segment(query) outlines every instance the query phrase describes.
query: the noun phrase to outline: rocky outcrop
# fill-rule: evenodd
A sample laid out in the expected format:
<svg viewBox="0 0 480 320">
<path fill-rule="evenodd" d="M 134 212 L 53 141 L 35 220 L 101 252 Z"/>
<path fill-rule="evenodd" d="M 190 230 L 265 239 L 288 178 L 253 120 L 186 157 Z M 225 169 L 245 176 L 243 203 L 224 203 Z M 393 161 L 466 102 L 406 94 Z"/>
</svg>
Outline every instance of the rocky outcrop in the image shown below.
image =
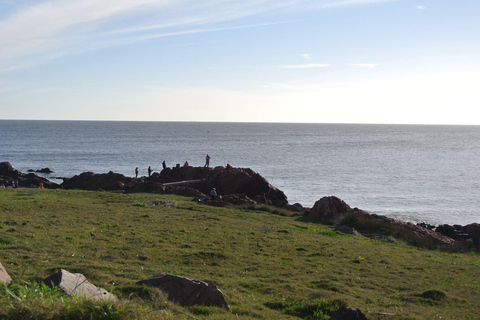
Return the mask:
<svg viewBox="0 0 480 320">
<path fill-rule="evenodd" d="M 98 174 L 91 172 L 85 172 L 79 175 L 73 177 L 64 181 L 62 185 L 64 189 L 71 189 L 94 190 L 101 190 L 110 191 L 123 190 L 126 188 L 126 184 L 130 183 L 134 178 L 128 178 L 121 174 L 110 171 L 106 174 Z"/>
<path fill-rule="evenodd" d="M 9 284 L 12 280 L 10 276 L 9 275 L 6 270 L 0 262 L 0 283 Z"/>
<path fill-rule="evenodd" d="M 86 172 L 65 180 L 62 186 L 66 189 L 101 190 L 111 191 L 116 190 L 122 190 L 126 192 L 152 192 L 169 193 L 192 196 L 202 198 L 209 194 L 210 190 L 215 187 L 218 194 L 222 195 L 223 201 L 232 204 L 243 204 L 254 202 L 258 198 L 262 203 L 285 207 L 289 204 L 286 195 L 280 190 L 269 184 L 267 180 L 259 174 L 248 168 L 232 168 L 229 172 L 223 167 L 210 168 L 196 167 L 176 167 L 163 169 L 160 174 L 154 173 L 151 177 L 131 178 L 112 172 L 105 174 L 98 174 L 91 172 Z M 295 208 L 299 208 L 298 204 Z"/>
<path fill-rule="evenodd" d="M 159 289 L 168 294 L 168 300 L 184 305 L 207 305 L 220 307 L 230 311 L 230 309 L 223 294 L 215 285 L 182 277 L 166 274 L 159 274 L 144 280 L 137 282 L 138 285 L 148 285 Z"/>
<path fill-rule="evenodd" d="M 55 183 L 51 182 L 47 179 L 36 175 L 37 174 L 31 173 L 25 174 L 13 168 L 9 162 L 2 162 L 0 165 L 0 185 L 2 184 L 5 186 L 11 186 L 13 181 L 18 187 L 29 187 L 38 188 L 42 184 L 45 188 L 49 188 L 54 189 L 61 188 L 61 186 Z"/>
<path fill-rule="evenodd" d="M 63 269 L 58 272 L 44 279 L 43 282 L 50 287 L 56 287 L 63 292 L 71 297 L 75 296 L 81 298 L 85 298 L 89 300 L 102 301 L 117 301 L 118 299 L 115 295 L 111 294 L 105 290 L 92 284 L 81 274 L 77 273 L 73 274 Z"/>
<path fill-rule="evenodd" d="M 391 233 L 397 234 L 401 236 L 405 239 L 428 239 L 430 243 L 436 246 L 450 246 L 454 244 L 455 240 L 442 234 L 408 222 L 404 222 L 383 216 L 368 213 L 357 208 L 353 208 L 337 197 L 332 196 L 322 198 L 316 202 L 314 206 L 306 215 L 311 217 L 318 218 L 338 223 L 345 224 L 351 227 L 366 226 L 369 228 L 389 229 Z"/>
</svg>

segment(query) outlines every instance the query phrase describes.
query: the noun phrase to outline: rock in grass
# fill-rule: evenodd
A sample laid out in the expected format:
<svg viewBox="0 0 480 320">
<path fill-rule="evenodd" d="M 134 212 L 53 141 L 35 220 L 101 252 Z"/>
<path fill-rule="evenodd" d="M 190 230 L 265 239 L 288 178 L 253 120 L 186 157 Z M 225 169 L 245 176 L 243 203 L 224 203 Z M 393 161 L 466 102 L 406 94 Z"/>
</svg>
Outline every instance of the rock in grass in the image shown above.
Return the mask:
<svg viewBox="0 0 480 320">
<path fill-rule="evenodd" d="M 222 292 L 213 284 L 193 280 L 183 277 L 166 274 L 159 274 L 138 282 L 136 283 L 155 287 L 168 294 L 168 300 L 173 301 L 182 305 L 210 305 L 224 308 L 229 311 L 230 309 Z"/>
<path fill-rule="evenodd" d="M 0 283 L 9 284 L 12 280 L 10 276 L 8 274 L 6 270 L 0 262 Z"/>
<path fill-rule="evenodd" d="M 335 228 L 334 231 L 338 231 L 347 234 L 357 236 L 359 236 L 359 234 L 354 228 L 344 225 L 342 225 Z"/>
<path fill-rule="evenodd" d="M 329 320 L 366 320 L 366 318 L 364 314 L 358 309 L 351 309 L 341 308 L 333 313 Z"/>
<path fill-rule="evenodd" d="M 50 276 L 42 281 L 49 287 L 58 287 L 59 290 L 70 296 L 75 296 L 81 298 L 85 298 L 89 300 L 102 301 L 115 301 L 119 299 L 114 295 L 101 288 L 94 285 L 87 280 L 84 275 L 77 273 L 74 274 L 62 269 L 58 272 Z"/>
</svg>

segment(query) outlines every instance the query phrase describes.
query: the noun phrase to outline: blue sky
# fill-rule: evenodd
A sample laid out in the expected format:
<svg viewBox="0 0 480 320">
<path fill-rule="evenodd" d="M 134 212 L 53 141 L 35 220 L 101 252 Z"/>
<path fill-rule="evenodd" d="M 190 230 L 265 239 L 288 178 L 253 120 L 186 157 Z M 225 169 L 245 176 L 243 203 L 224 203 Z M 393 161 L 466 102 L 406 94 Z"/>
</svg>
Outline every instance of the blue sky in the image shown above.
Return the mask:
<svg viewBox="0 0 480 320">
<path fill-rule="evenodd" d="M 480 0 L 244 0 L 238 1 L 218 0 L 1 0 L 0 5 L 0 119 L 193 121 L 356 123 L 480 124 L 478 110 L 480 103 Z"/>
</svg>

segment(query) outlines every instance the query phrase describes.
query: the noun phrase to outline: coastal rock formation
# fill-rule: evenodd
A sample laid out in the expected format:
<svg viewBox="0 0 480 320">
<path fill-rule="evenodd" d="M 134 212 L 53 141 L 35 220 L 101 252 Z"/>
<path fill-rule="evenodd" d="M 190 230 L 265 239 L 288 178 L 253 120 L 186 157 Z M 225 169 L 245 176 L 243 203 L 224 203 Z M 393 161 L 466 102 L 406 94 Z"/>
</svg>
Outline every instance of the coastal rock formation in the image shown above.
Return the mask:
<svg viewBox="0 0 480 320">
<path fill-rule="evenodd" d="M 64 189 L 71 189 L 94 190 L 103 190 L 107 191 L 124 190 L 126 183 L 127 183 L 133 180 L 133 178 L 128 178 L 121 174 L 110 171 L 106 174 L 98 174 L 91 172 L 85 172 L 81 174 L 65 180 L 62 184 Z"/>
<path fill-rule="evenodd" d="M 9 284 L 12 280 L 10 276 L 9 275 L 6 270 L 0 262 L 0 283 Z"/>
<path fill-rule="evenodd" d="M 183 277 L 176 276 L 168 274 L 159 274 L 144 280 L 137 282 L 138 285 L 146 285 L 158 288 L 168 294 L 168 299 L 182 305 L 209 305 L 224 308 L 229 311 L 230 309 L 222 292 L 213 284 L 193 280 Z"/>
<path fill-rule="evenodd" d="M 29 169 L 28 172 L 33 172 L 42 173 L 49 174 L 54 172 L 49 168 L 47 167 L 45 168 L 44 168 L 37 170 Z"/>
<path fill-rule="evenodd" d="M 52 287 L 58 287 L 61 291 L 70 296 L 74 296 L 91 300 L 100 301 L 115 301 L 119 299 L 114 295 L 101 288 L 94 285 L 87 280 L 83 275 L 78 273 L 74 274 L 62 269 L 58 272 L 44 279 L 43 281 L 47 286 Z"/>
<path fill-rule="evenodd" d="M 260 199 L 262 203 L 284 207 L 288 205 L 287 197 L 282 191 L 269 184 L 267 180 L 259 174 L 248 168 L 234 168 L 228 172 L 224 167 L 209 168 L 197 167 L 177 167 L 163 169 L 160 174 L 154 173 L 151 177 L 131 178 L 112 172 L 105 174 L 98 174 L 91 172 L 86 172 L 65 180 L 62 186 L 66 189 L 101 190 L 111 191 L 116 190 L 122 190 L 126 192 L 151 192 L 170 193 L 197 197 L 201 198 L 209 194 L 210 190 L 215 187 L 218 194 L 223 196 L 223 202 L 228 202 L 232 204 L 247 203 Z"/>
<path fill-rule="evenodd" d="M 0 165 L 0 185 L 2 184 L 5 186 L 11 186 L 12 182 L 16 181 L 19 187 L 30 187 L 37 188 L 42 184 L 45 188 L 49 188 L 54 189 L 61 188 L 61 186 L 55 183 L 51 182 L 47 179 L 36 175 L 37 174 L 31 173 L 25 174 L 13 168 L 9 162 L 2 162 Z"/>
<path fill-rule="evenodd" d="M 401 234 L 404 238 L 415 239 L 428 239 L 433 245 L 440 246 L 449 246 L 454 244 L 455 240 L 442 234 L 408 222 L 404 222 L 383 216 L 368 213 L 357 208 L 353 208 L 337 197 L 332 196 L 322 198 L 316 202 L 314 206 L 307 214 L 307 216 L 324 219 L 333 222 L 345 224 L 351 227 L 366 226 L 369 228 L 388 228 L 392 233 Z"/>
</svg>

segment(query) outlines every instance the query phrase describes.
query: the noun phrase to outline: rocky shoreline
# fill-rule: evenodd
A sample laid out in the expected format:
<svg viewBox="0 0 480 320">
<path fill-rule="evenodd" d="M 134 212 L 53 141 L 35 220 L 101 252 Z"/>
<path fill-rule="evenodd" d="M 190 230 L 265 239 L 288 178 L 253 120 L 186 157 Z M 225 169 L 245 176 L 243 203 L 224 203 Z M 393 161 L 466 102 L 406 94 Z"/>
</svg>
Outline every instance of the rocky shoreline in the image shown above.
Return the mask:
<svg viewBox="0 0 480 320">
<path fill-rule="evenodd" d="M 306 217 L 320 219 L 338 224 L 347 224 L 351 227 L 359 226 L 368 224 L 380 228 L 387 226 L 390 231 L 394 228 L 408 237 L 415 237 L 429 240 L 436 246 L 449 247 L 460 243 L 465 247 L 480 248 L 480 224 L 474 223 L 465 226 L 457 225 L 444 225 L 434 226 L 423 223 L 417 224 L 399 221 L 379 215 L 370 214 L 357 208 L 352 208 L 340 199 L 333 196 L 320 198 L 312 208 L 306 208 L 297 203 L 290 205 L 284 192 L 269 184 L 269 182 L 259 174 L 248 168 L 227 168 L 219 166 L 214 168 L 194 167 L 183 167 L 165 168 L 159 173 L 154 172 L 151 176 L 138 178 L 128 177 L 111 171 L 104 174 L 85 172 L 70 178 L 64 178 L 63 184 L 56 184 L 31 172 L 26 174 L 15 169 L 7 162 L 1 162 L 0 167 L 0 185 L 10 186 L 13 181 L 16 186 L 32 188 L 42 187 L 52 189 L 76 189 L 98 191 L 120 191 L 128 193 L 145 192 L 175 194 L 193 197 L 205 204 L 222 207 L 234 205 L 247 205 L 264 204 L 293 211 Z M 214 187 L 220 196 L 213 200 L 207 195 Z M 44 168 L 35 172 L 53 172 L 48 168 Z"/>
</svg>

